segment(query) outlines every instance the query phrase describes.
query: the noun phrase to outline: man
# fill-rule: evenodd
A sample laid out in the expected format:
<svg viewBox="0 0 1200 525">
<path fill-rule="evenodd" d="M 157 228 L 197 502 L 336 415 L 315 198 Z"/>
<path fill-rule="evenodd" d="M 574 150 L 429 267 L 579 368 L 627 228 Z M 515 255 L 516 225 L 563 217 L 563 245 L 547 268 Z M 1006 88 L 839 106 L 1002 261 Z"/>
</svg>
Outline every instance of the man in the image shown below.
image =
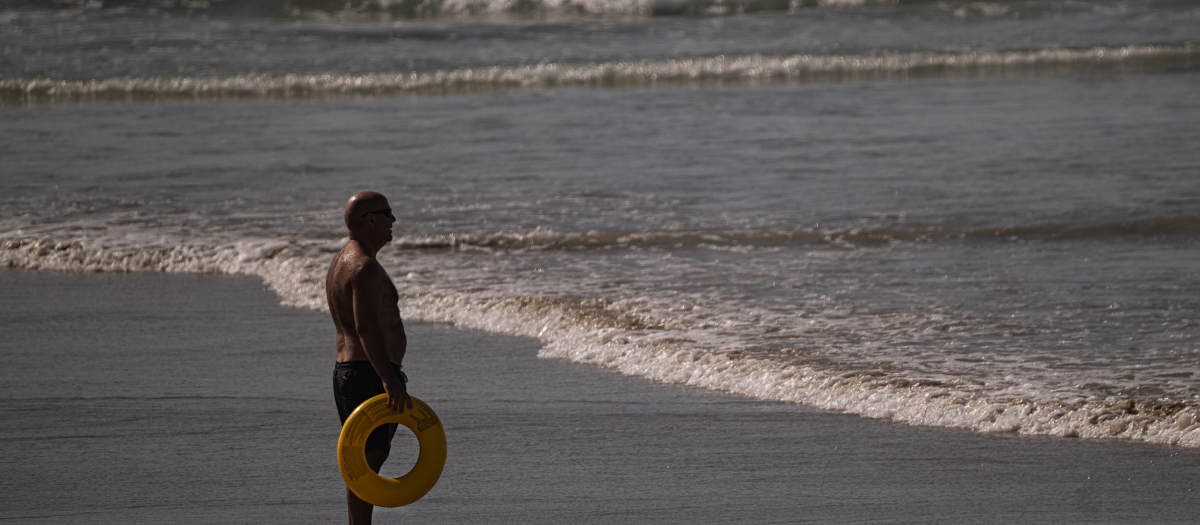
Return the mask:
<svg viewBox="0 0 1200 525">
<path fill-rule="evenodd" d="M 398 306 L 398 291 L 375 256 L 392 237 L 391 228 L 395 218 L 385 197 L 377 192 L 362 192 L 350 197 L 343 214 L 350 240 L 335 257 L 328 271 L 326 285 L 327 300 L 337 333 L 337 360 L 334 373 L 334 394 L 342 424 L 361 403 L 381 393 L 388 394 L 388 408 L 400 413 L 413 406 L 405 385 L 407 379 L 401 370 L 407 342 Z M 386 424 L 373 431 L 364 446 L 367 464 L 377 473 L 387 458 L 397 424 Z M 361 500 L 348 487 L 346 493 L 350 524 L 370 524 L 374 506 Z"/>
</svg>

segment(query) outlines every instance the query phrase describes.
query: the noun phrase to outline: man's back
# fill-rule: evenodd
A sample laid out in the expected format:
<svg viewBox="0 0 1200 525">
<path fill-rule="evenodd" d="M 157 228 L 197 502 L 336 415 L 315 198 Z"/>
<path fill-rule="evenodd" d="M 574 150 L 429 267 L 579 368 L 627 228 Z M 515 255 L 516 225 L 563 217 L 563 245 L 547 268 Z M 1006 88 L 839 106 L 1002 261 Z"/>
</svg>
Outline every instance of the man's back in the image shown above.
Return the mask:
<svg viewBox="0 0 1200 525">
<path fill-rule="evenodd" d="M 351 241 L 336 255 L 327 273 L 326 286 L 326 293 L 331 315 L 337 332 L 337 362 L 368 359 L 360 341 L 359 333 L 355 326 L 354 307 L 354 285 L 369 277 L 363 274 L 367 267 L 376 265 L 372 258 L 364 253 L 357 242 Z"/>
</svg>

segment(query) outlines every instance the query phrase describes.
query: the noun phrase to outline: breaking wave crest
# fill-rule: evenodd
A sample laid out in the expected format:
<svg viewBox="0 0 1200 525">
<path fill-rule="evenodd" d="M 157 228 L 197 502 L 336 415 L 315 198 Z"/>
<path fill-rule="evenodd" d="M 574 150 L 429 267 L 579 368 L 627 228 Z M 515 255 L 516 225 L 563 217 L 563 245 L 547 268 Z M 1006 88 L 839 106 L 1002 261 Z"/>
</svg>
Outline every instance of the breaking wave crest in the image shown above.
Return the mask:
<svg viewBox="0 0 1200 525">
<path fill-rule="evenodd" d="M 534 13 L 584 13 L 618 15 L 722 14 L 789 10 L 805 7 L 860 5 L 894 6 L 898 0 L 53 0 L 52 5 L 63 8 L 99 9 L 113 7 L 207 13 L 299 18 L 401 19 Z"/>
<path fill-rule="evenodd" d="M 554 249 L 651 247 L 709 247 L 754 246 L 763 247 L 804 244 L 819 244 L 840 246 L 897 242 L 928 242 L 955 239 L 1012 239 L 1016 238 L 1073 239 L 1088 237 L 1177 235 L 1192 237 L 1200 236 L 1200 217 L 1182 216 L 1146 219 L 1119 223 L 1059 222 L 977 229 L 960 229 L 930 226 L 846 228 L 830 228 L 810 227 L 787 231 L 769 230 L 726 232 L 570 232 L 534 231 L 526 233 L 501 232 L 480 234 L 456 234 L 401 238 L 394 245 L 401 249 L 446 249 L 479 248 L 514 250 L 550 250 Z"/>
<path fill-rule="evenodd" d="M 793 402 L 918 425 L 953 427 L 980 431 L 1091 438 L 1119 438 L 1200 448 L 1200 405 L 1130 397 L 1121 401 L 1059 402 L 989 396 L 967 378 L 933 379 L 899 369 L 854 367 L 800 351 L 757 353 L 749 349 L 712 348 L 674 335 L 696 330 L 685 321 L 651 315 L 638 308 L 636 301 L 492 294 L 445 290 L 406 296 L 402 302 L 404 315 L 411 319 L 535 338 L 544 343 L 539 356 L 595 365 L 666 383 L 692 386 L 767 400 Z M 334 250 L 328 243 L 300 244 L 276 241 L 247 241 L 221 246 L 170 246 L 114 249 L 68 239 L 60 241 L 9 239 L 0 249 L 0 267 L 62 271 L 200 273 L 240 274 L 260 277 L 289 306 L 325 311 L 323 276 Z"/>
<path fill-rule="evenodd" d="M 333 74 L 244 75 L 225 77 L 130 77 L 88 80 L 24 79 L 0 79 L 0 103 L 17 104 L 47 101 L 156 100 L 202 100 L 248 98 L 331 98 L 338 97 L 469 93 L 490 90 L 583 87 L 675 86 L 719 82 L 751 83 L 768 82 L 834 82 L 907 78 L 930 76 L 1034 74 L 1066 72 L 1101 66 L 1137 68 L 1192 67 L 1200 58 L 1200 49 L 1190 44 L 1175 46 L 1138 46 L 1020 51 L 981 51 L 962 53 L 897 53 L 870 55 L 797 55 L 777 57 L 760 55 L 584 64 L 551 63 L 516 67 L 493 67 L 440 71 L 355 75 Z"/>
</svg>

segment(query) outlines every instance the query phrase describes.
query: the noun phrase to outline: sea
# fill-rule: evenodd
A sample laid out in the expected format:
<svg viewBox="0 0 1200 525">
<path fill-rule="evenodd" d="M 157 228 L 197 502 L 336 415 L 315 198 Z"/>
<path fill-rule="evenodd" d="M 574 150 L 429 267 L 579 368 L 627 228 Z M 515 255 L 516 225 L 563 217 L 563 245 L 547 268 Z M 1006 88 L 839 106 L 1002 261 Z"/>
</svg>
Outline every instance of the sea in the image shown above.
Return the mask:
<svg viewBox="0 0 1200 525">
<path fill-rule="evenodd" d="M 400 290 L 404 319 L 538 340 L 537 355 L 665 384 L 957 432 L 1128 441 L 1200 449 L 1200 3 L 1179 0 L 829 1 L 797 0 L 1 0 L 0 16 L 0 265 L 10 271 L 229 275 L 267 289 L 282 306 L 323 311 L 325 269 L 348 238 L 340 214 L 348 196 L 367 189 L 386 194 L 397 217 L 396 238 L 378 256 Z"/>
</svg>

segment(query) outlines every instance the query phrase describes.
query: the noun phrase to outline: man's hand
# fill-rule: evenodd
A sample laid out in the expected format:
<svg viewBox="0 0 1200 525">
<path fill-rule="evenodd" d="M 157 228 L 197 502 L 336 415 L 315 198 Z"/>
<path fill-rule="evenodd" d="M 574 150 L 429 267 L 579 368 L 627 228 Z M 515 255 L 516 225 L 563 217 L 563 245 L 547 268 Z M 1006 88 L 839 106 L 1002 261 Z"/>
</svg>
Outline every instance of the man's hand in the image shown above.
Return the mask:
<svg viewBox="0 0 1200 525">
<path fill-rule="evenodd" d="M 405 382 L 401 378 L 396 378 L 389 382 L 385 381 L 383 386 L 388 396 L 388 400 L 387 404 L 388 408 L 394 412 L 403 414 L 406 405 L 410 411 L 413 407 L 411 397 L 407 394 Z"/>
</svg>

